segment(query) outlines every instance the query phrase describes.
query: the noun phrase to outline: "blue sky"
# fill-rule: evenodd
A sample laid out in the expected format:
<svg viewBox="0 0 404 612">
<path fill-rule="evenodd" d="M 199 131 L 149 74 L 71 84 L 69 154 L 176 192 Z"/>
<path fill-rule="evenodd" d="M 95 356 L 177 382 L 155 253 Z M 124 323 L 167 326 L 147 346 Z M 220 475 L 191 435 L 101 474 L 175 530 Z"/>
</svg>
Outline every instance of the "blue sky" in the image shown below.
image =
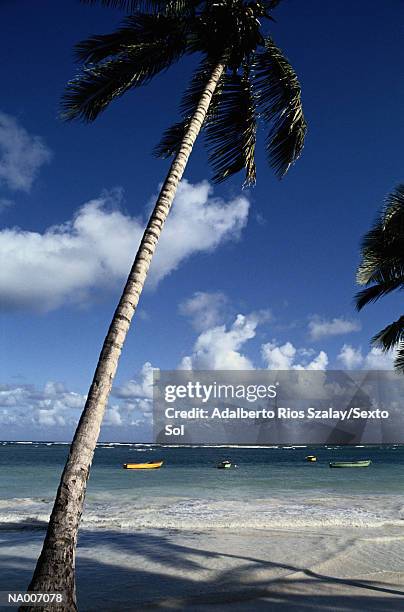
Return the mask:
<svg viewBox="0 0 404 612">
<path fill-rule="evenodd" d="M 242 175 L 209 190 L 210 173 L 202 143 L 196 146 L 163 243 L 123 353 L 103 433 L 104 439 L 135 440 L 147 438 L 150 403 L 149 366 L 171 369 L 178 367 L 387 367 L 390 362 L 370 352 L 369 338 L 400 313 L 399 296 L 392 296 L 356 315 L 353 305 L 360 239 L 369 227 L 388 191 L 402 179 L 402 101 L 404 97 L 402 31 L 404 4 L 399 0 L 383 3 L 366 0 L 331 2 L 286 0 L 277 8 L 271 34 L 295 67 L 302 85 L 304 106 L 309 129 L 303 156 L 282 182 L 275 179 L 266 164 L 263 147 L 258 148 L 258 183 L 254 189 L 241 191 Z M 72 45 L 91 34 L 111 31 L 122 18 L 121 12 L 68 0 L 31 2 L 2 2 L 3 35 L 0 40 L 2 84 L 0 112 L 0 250 L 3 262 L 0 275 L 1 347 L 0 439 L 68 439 L 90 382 L 97 357 L 148 209 L 168 168 L 168 162 L 154 159 L 150 152 L 164 129 L 177 119 L 177 104 L 195 63 L 190 58 L 159 77 L 147 88 L 127 94 L 91 125 L 61 123 L 57 110 L 64 85 L 75 73 Z"/>
</svg>

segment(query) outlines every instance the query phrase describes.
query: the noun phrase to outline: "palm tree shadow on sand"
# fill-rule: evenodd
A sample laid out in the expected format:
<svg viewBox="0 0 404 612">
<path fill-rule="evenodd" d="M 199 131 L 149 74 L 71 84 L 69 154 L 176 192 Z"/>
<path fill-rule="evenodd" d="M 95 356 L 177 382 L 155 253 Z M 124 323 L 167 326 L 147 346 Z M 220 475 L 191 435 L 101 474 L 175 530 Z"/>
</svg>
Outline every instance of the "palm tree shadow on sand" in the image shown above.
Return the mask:
<svg viewBox="0 0 404 612">
<path fill-rule="evenodd" d="M 99 533 L 82 529 L 77 560 L 79 609 L 89 612 L 104 608 L 111 612 L 124 610 L 201 610 L 216 611 L 228 609 L 232 611 L 250 610 L 319 611 L 334 609 L 347 612 L 361 610 L 373 611 L 402 610 L 404 605 L 404 589 L 402 585 L 385 582 L 341 578 L 314 571 L 305 565 L 275 563 L 255 556 L 239 555 L 196 548 L 171 541 L 174 531 L 165 534 L 144 532 L 132 533 L 103 530 L 101 539 Z M 23 589 L 32 570 L 46 523 L 39 521 L 22 530 L 20 524 L 9 524 L 0 531 L 0 590 Z M 17 532 L 26 546 L 20 554 L 4 555 L 4 549 L 12 546 Z M 214 578 L 206 578 L 207 571 L 224 559 L 238 566 L 218 569 Z M 108 547 L 108 556 L 117 556 L 123 562 L 102 560 L 102 549 Z M 96 559 L 87 553 L 98 546 Z M 29 558 L 26 553 L 27 546 L 32 553 Z"/>
</svg>

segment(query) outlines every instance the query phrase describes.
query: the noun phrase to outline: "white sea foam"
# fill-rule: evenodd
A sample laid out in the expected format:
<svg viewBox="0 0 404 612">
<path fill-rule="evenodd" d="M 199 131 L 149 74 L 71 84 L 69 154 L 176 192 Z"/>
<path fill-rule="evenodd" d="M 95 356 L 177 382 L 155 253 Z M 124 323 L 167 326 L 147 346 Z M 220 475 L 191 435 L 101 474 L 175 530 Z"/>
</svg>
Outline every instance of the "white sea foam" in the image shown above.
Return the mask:
<svg viewBox="0 0 404 612">
<path fill-rule="evenodd" d="M 135 503 L 131 499 L 123 498 L 119 501 L 115 497 L 110 499 L 97 495 L 97 499 L 89 499 L 83 517 L 83 527 L 89 529 L 133 530 L 141 528 L 162 528 L 192 530 L 196 531 L 211 530 L 288 529 L 298 529 L 324 527 L 379 527 L 385 525 L 403 525 L 404 517 L 404 498 L 398 495 L 339 496 L 327 496 L 321 497 L 297 495 L 290 499 L 281 496 L 255 500 L 234 500 L 226 501 L 215 499 L 160 498 L 156 501 L 152 498 Z M 0 524 L 3 531 L 9 524 L 14 529 L 18 527 L 45 528 L 52 506 L 52 500 L 37 498 L 4 500 L 0 501 Z"/>
<path fill-rule="evenodd" d="M 404 519 L 403 500 L 391 500 L 386 509 L 386 499 L 368 499 L 361 504 L 351 498 L 342 499 L 328 497 L 325 504 L 319 499 L 301 499 L 297 502 L 283 499 L 244 501 L 229 501 L 186 499 L 173 501 L 163 505 L 157 505 L 147 508 L 142 507 L 134 508 L 124 506 L 89 508 L 84 518 L 84 525 L 127 528 L 164 528 L 197 530 L 212 529 L 246 530 L 251 529 L 286 528 L 290 529 L 324 527 L 328 526 L 377 527 L 386 524 L 401 524 Z"/>
</svg>

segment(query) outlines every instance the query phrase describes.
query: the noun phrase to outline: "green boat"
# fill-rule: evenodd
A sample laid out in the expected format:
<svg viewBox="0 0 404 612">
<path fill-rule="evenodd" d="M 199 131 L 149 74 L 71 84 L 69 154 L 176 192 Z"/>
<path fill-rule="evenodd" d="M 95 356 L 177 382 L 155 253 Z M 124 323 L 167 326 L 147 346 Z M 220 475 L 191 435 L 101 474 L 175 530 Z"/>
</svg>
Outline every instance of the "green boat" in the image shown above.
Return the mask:
<svg viewBox="0 0 404 612">
<path fill-rule="evenodd" d="M 220 462 L 216 467 L 219 469 L 228 469 L 232 467 L 232 465 L 231 461 L 227 460 Z"/>
<path fill-rule="evenodd" d="M 359 461 L 343 462 L 345 461 L 339 462 L 331 462 L 329 465 L 330 468 L 348 468 L 363 467 L 367 467 L 371 464 L 371 460 L 357 460 Z"/>
</svg>

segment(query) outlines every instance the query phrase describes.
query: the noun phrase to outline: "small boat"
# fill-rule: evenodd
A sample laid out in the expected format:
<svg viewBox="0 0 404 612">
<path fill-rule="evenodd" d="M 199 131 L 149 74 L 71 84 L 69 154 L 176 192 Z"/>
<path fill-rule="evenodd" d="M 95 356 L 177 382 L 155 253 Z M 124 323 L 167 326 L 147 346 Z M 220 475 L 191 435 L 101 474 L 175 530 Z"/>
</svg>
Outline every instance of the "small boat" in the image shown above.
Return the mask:
<svg viewBox="0 0 404 612">
<path fill-rule="evenodd" d="M 146 463 L 127 463 L 123 465 L 124 470 L 125 469 L 155 469 L 159 468 L 163 465 L 163 461 L 150 461 Z"/>
<path fill-rule="evenodd" d="M 317 457 L 313 455 L 309 455 L 305 457 L 305 460 L 308 462 L 315 462 L 317 461 Z"/>
<path fill-rule="evenodd" d="M 219 469 L 228 469 L 232 467 L 232 465 L 231 461 L 226 460 L 221 462 L 216 466 Z"/>
<path fill-rule="evenodd" d="M 330 468 L 348 468 L 363 467 L 367 467 L 371 464 L 371 460 L 357 460 L 359 461 L 343 462 L 345 461 L 339 462 L 331 462 L 329 465 Z"/>
</svg>

